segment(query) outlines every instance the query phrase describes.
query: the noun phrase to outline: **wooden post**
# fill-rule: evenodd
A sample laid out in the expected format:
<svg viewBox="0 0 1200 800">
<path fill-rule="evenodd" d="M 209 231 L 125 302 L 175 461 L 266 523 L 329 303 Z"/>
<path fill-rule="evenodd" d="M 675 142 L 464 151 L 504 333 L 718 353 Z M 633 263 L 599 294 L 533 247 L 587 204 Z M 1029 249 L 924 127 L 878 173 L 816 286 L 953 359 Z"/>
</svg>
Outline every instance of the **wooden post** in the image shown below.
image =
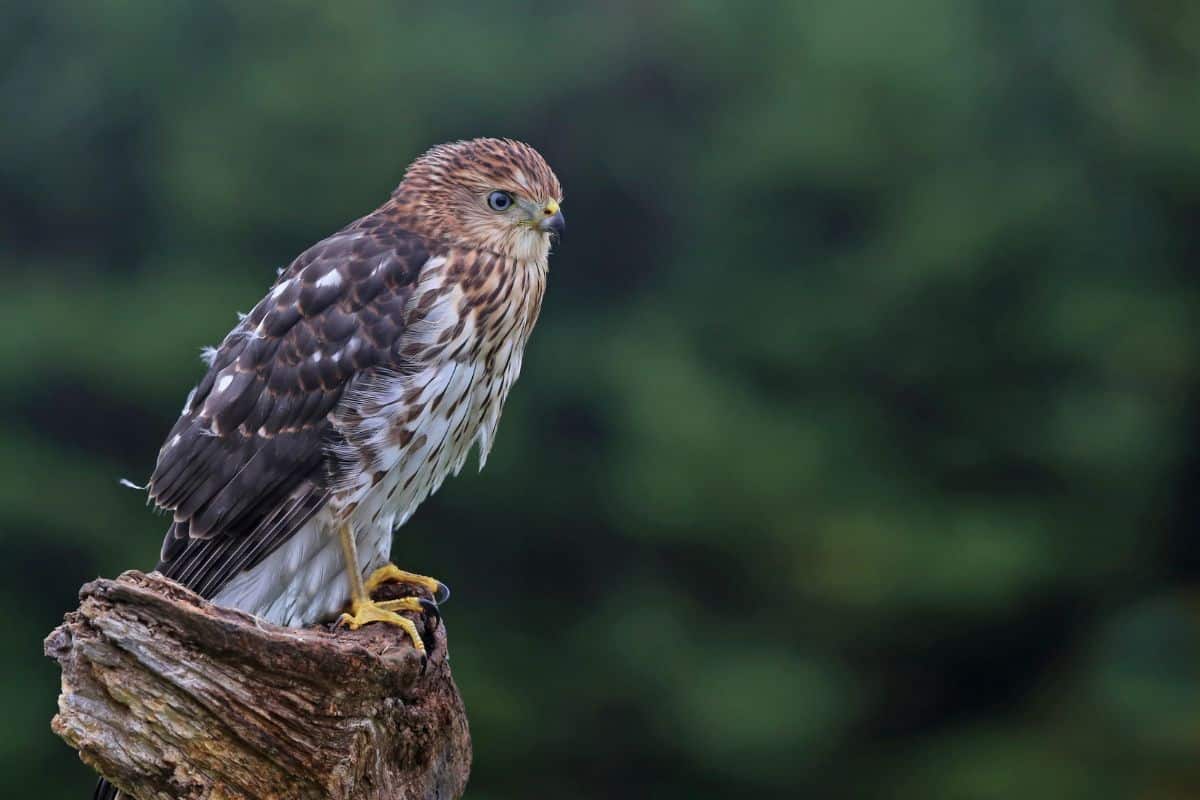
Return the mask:
<svg viewBox="0 0 1200 800">
<path fill-rule="evenodd" d="M 240 612 L 219 608 L 158 574 L 127 572 L 115 580 L 99 579 L 81 588 L 81 603 L 45 641 L 45 650 L 62 668 L 62 691 L 52 729 L 78 751 L 83 760 L 134 798 L 331 798 L 350 800 L 446 800 L 463 795 L 470 769 L 471 745 L 464 708 L 449 671 L 445 626 L 436 619 L 414 616 L 430 650 L 426 664 L 399 628 L 375 623 L 359 630 L 291 629 L 266 624 Z M 419 588 L 394 584 L 382 587 L 376 598 L 421 592 Z"/>
</svg>

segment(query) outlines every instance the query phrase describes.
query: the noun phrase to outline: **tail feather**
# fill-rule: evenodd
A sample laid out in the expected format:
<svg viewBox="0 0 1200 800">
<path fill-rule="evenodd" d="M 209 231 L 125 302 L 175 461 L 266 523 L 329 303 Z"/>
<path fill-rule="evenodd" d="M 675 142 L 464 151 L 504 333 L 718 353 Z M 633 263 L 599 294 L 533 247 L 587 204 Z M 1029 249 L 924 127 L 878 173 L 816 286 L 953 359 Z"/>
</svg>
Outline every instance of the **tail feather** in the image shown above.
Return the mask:
<svg viewBox="0 0 1200 800">
<path fill-rule="evenodd" d="M 93 796 L 93 800 L 122 800 L 125 796 L 114 786 L 106 780 L 102 778 L 97 783 Z"/>
</svg>

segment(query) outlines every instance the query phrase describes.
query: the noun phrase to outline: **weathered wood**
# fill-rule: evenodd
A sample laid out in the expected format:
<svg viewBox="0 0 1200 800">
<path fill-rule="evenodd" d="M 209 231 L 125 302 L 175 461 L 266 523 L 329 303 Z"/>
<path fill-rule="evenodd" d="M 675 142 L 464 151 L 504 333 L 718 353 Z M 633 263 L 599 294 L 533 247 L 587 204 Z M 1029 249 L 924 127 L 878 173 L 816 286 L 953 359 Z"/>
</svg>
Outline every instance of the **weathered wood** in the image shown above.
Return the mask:
<svg viewBox="0 0 1200 800">
<path fill-rule="evenodd" d="M 472 760 L 465 710 L 450 674 L 444 624 L 414 615 L 430 649 L 427 666 L 399 628 L 375 623 L 356 631 L 315 628 L 299 630 L 264 624 L 240 612 L 219 608 L 159 575 L 127 572 L 115 580 L 99 579 L 81 588 L 81 603 L 45 641 L 45 652 L 62 666 L 62 691 L 52 729 L 80 752 L 80 758 L 138 800 L 190 798 L 310 798 L 414 800 L 461 797 Z M 419 587 L 383 586 L 376 597 L 419 594 Z"/>
</svg>

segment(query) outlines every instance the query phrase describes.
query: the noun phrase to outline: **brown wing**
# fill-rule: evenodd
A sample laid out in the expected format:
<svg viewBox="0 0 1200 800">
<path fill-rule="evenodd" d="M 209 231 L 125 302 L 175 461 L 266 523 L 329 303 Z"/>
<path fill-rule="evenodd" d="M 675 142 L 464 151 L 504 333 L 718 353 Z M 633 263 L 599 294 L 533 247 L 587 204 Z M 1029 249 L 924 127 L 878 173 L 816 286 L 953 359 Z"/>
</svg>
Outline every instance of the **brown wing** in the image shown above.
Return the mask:
<svg viewBox="0 0 1200 800">
<path fill-rule="evenodd" d="M 328 419 L 350 381 L 360 374 L 396 363 L 394 348 L 404 328 L 404 313 L 422 265 L 429 259 L 428 243 L 412 234 L 366 221 L 332 236 L 304 252 L 280 276 L 272 290 L 224 340 L 162 448 L 150 484 L 150 496 L 160 507 L 173 511 L 173 522 L 163 543 L 159 571 L 210 597 L 234 575 L 258 562 L 291 535 L 323 505 L 338 466 L 329 450 L 339 439 Z"/>
</svg>

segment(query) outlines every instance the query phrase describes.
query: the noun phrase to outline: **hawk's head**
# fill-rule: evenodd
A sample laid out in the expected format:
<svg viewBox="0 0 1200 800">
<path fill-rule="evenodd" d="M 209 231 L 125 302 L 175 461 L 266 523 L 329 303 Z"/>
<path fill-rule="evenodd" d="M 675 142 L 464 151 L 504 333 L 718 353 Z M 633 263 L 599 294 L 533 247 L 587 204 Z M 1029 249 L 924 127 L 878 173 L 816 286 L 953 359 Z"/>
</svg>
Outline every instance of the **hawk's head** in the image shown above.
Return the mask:
<svg viewBox="0 0 1200 800">
<path fill-rule="evenodd" d="M 411 163 L 393 199 L 425 233 L 471 249 L 488 250 L 517 259 L 545 261 L 550 245 L 550 236 L 561 234 L 566 226 L 560 207 L 563 195 L 559 181 L 542 156 L 530 145 L 506 139 L 483 138 L 438 145 Z"/>
</svg>

